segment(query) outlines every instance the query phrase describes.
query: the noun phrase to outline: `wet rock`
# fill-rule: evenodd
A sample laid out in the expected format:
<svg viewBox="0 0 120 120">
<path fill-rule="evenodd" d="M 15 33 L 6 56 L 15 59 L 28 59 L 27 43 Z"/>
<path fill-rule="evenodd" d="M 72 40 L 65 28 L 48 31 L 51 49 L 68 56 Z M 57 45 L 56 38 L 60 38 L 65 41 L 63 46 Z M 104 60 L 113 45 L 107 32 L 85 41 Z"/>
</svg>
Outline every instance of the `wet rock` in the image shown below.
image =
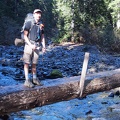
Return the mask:
<svg viewBox="0 0 120 120">
<path fill-rule="evenodd" d="M 14 79 L 19 81 L 24 80 L 25 80 L 24 74 L 16 74 L 15 76 L 14 74 Z"/>
<path fill-rule="evenodd" d="M 107 96 L 110 97 L 114 97 L 114 93 L 112 92 Z"/>
<path fill-rule="evenodd" d="M 108 102 L 102 101 L 101 104 L 108 104 Z"/>
<path fill-rule="evenodd" d="M 92 113 L 92 110 L 89 110 L 89 111 L 85 113 L 87 115 Z"/>
<path fill-rule="evenodd" d="M 9 120 L 9 116 L 7 115 L 1 115 L 0 118 L 0 120 Z"/>
<path fill-rule="evenodd" d="M 115 95 L 119 96 L 120 95 L 120 91 L 116 91 L 115 94 Z"/>
<path fill-rule="evenodd" d="M 109 97 L 119 96 L 120 94 L 120 87 L 114 89 L 113 88 L 108 96 Z"/>
<path fill-rule="evenodd" d="M 57 69 L 61 71 L 62 73 L 62 77 L 75 76 L 77 76 L 81 74 L 84 57 L 85 51 L 90 52 L 90 58 L 88 64 L 88 69 L 87 73 L 94 73 L 107 70 L 111 70 L 116 69 L 120 67 L 120 57 L 115 57 L 111 55 L 105 55 L 101 53 L 100 52 L 97 48 L 96 46 L 85 45 L 75 44 L 62 44 L 64 45 L 59 45 L 57 46 L 53 45 L 49 45 L 47 48 L 47 52 L 44 54 L 41 53 L 40 55 L 40 59 L 39 59 L 37 68 L 38 74 L 40 77 L 41 75 L 43 79 L 48 78 L 52 70 Z M 21 58 L 22 58 L 23 54 L 23 47 L 7 46 L 2 46 L 2 49 L 0 49 L 2 51 L 2 55 L 0 57 L 0 62 L 3 67 L 8 67 L 10 66 L 16 68 L 20 71 L 22 70 L 23 72 L 23 62 Z M 19 72 L 18 75 L 19 73 L 21 77 L 21 75 Z M 61 74 L 60 76 L 57 77 L 61 77 Z M 8 74 L 10 74 L 9 72 Z"/>
<path fill-rule="evenodd" d="M 112 112 L 114 108 L 110 107 L 109 107 L 106 109 L 110 112 Z"/>
<path fill-rule="evenodd" d="M 115 108 L 114 110 L 113 108 L 113 112 L 117 112 L 120 113 L 120 109 Z"/>
</svg>

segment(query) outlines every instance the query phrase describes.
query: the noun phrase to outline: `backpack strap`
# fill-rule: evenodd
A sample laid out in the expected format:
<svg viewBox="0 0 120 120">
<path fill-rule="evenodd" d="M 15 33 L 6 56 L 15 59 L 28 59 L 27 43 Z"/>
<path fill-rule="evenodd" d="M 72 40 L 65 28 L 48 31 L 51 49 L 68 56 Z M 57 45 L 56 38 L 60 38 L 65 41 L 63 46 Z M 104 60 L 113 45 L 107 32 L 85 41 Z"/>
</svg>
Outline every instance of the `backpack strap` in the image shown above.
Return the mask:
<svg viewBox="0 0 120 120">
<path fill-rule="evenodd" d="M 32 29 L 35 24 L 35 21 L 33 19 L 31 22 L 31 26 L 29 30 L 28 38 L 30 38 L 30 33 Z"/>
<path fill-rule="evenodd" d="M 38 42 L 41 41 L 42 36 L 43 32 L 44 24 L 43 26 L 42 21 L 40 21 L 38 26 L 37 35 L 38 36 L 36 40 L 34 41 Z"/>
</svg>

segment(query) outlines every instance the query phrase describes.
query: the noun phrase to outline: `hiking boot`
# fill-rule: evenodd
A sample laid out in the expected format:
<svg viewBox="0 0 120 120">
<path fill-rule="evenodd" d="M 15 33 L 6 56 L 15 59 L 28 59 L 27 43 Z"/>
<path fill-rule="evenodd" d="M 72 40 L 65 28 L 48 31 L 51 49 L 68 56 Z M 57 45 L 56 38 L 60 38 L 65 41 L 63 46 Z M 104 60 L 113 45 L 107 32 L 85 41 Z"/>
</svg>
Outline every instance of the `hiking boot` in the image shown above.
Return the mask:
<svg viewBox="0 0 120 120">
<path fill-rule="evenodd" d="M 33 78 L 33 83 L 36 85 L 42 85 L 39 80 L 38 78 L 34 79 Z"/>
<path fill-rule="evenodd" d="M 29 80 L 25 80 L 24 85 L 25 86 L 31 88 L 35 87 L 34 86 L 34 84 L 31 84 L 33 83 Z"/>
</svg>

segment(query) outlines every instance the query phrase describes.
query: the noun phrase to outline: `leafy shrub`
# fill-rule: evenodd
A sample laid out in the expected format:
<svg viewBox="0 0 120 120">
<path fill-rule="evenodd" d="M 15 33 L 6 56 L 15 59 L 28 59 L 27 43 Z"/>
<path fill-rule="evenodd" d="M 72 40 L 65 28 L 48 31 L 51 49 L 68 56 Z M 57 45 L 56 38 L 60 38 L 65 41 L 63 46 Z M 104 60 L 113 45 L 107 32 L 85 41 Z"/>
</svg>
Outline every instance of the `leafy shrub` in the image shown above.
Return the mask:
<svg viewBox="0 0 120 120">
<path fill-rule="evenodd" d="M 53 79 L 58 78 L 62 78 L 63 76 L 61 72 L 57 69 L 56 69 L 52 71 L 49 77 Z"/>
</svg>

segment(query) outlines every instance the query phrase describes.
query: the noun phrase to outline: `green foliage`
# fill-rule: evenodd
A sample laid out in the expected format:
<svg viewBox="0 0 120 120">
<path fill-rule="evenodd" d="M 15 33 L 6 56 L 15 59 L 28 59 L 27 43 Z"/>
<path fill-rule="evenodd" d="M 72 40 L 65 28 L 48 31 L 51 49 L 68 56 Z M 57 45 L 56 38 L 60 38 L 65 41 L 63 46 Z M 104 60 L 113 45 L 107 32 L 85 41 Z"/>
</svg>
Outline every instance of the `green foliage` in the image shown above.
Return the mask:
<svg viewBox="0 0 120 120">
<path fill-rule="evenodd" d="M 112 18 L 110 12 L 107 7 L 110 1 L 104 0 L 98 0 L 100 1 L 92 0 L 93 1 L 89 0 L 85 1 L 86 0 L 74 0 L 70 1 L 66 0 L 54 0 L 56 4 L 54 6 L 54 13 L 57 13 L 58 16 L 57 23 L 58 32 L 56 37 L 59 42 L 66 41 L 68 40 L 69 42 L 72 38 L 72 37 L 74 38 L 74 42 L 79 42 L 82 36 L 83 41 L 87 41 L 87 42 L 89 41 L 84 39 L 87 39 L 83 36 L 85 36 L 84 32 L 89 32 L 88 29 L 91 30 L 91 32 L 94 32 L 95 29 L 100 29 L 104 31 L 102 32 L 106 32 L 104 30 L 105 27 L 112 26 L 113 22 L 112 23 Z M 101 36 L 101 33 L 99 32 L 94 34 L 96 34 L 96 36 Z M 88 37 L 90 42 L 91 35 L 88 34 L 87 37 L 88 40 Z M 72 21 L 74 26 L 73 28 L 72 26 Z M 91 29 L 88 28 L 91 26 L 92 26 Z M 96 43 L 98 43 L 97 41 L 96 39 Z M 97 38 L 102 38 L 100 37 L 99 37 Z M 98 41 L 103 41 L 101 40 L 100 40 Z M 102 36 L 104 36 L 103 34 Z M 107 39 L 109 39 L 108 37 Z M 100 35 L 97 35 L 98 34 Z"/>
<path fill-rule="evenodd" d="M 112 10 L 111 11 L 111 15 L 114 22 L 114 24 L 117 20 L 117 16 L 120 12 L 120 0 L 113 0 L 115 1 L 111 1 L 108 6 L 108 9 Z"/>
<path fill-rule="evenodd" d="M 72 16 L 71 12 L 70 3 L 68 2 L 63 1 L 65 0 L 54 0 L 54 3 L 57 3 L 55 4 L 54 5 L 54 9 L 53 13 L 54 13 L 59 16 L 57 16 L 57 21 L 56 26 L 57 24 L 58 32 L 59 32 L 57 37 L 59 37 L 63 36 L 64 38 L 64 34 L 68 33 L 70 31 L 71 27 L 71 14 Z"/>
</svg>

